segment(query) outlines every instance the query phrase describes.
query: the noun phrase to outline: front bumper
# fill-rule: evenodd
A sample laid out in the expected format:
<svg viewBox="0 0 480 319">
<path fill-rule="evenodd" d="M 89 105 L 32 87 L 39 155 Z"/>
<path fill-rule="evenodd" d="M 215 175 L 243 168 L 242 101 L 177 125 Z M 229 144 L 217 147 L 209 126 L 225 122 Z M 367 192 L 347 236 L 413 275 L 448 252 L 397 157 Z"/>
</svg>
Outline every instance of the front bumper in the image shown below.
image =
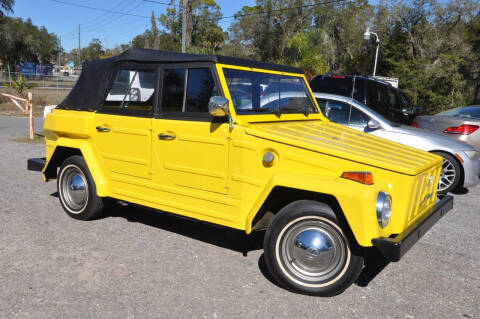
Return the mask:
<svg viewBox="0 0 480 319">
<path fill-rule="evenodd" d="M 389 261 L 398 262 L 406 252 L 442 217 L 450 210 L 453 208 L 453 196 L 444 196 L 439 202 L 435 203 L 434 207 L 430 213 L 425 215 L 421 218 L 405 229 L 405 231 L 392 238 L 381 237 L 373 239 L 372 243 Z"/>
<path fill-rule="evenodd" d="M 46 164 L 46 158 L 29 158 L 27 161 L 27 169 L 33 171 L 42 171 Z"/>
<path fill-rule="evenodd" d="M 462 185 L 466 188 L 472 187 L 480 183 L 480 159 L 472 160 L 471 160 L 467 157 L 464 161 L 463 165 L 464 173 L 464 185 Z M 462 156 L 466 158 L 466 155 Z"/>
</svg>

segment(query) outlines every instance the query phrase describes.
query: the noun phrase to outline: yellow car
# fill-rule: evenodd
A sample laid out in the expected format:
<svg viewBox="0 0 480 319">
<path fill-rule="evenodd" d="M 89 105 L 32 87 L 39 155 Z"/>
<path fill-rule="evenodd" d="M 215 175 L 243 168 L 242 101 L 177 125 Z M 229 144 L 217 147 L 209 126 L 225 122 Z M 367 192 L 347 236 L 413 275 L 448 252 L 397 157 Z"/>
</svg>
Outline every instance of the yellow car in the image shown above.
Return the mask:
<svg viewBox="0 0 480 319">
<path fill-rule="evenodd" d="M 436 190 L 442 163 L 442 157 L 356 131 L 328 121 L 321 113 L 301 69 L 274 64 L 222 56 L 173 53 L 134 48 L 113 58 L 85 63 L 77 84 L 65 100 L 48 114 L 44 123 L 47 158 L 28 159 L 28 169 L 42 171 L 44 180 L 56 179 L 60 202 L 67 214 L 76 219 L 89 220 L 100 215 L 107 197 L 245 231 L 248 235 L 253 231 L 265 229 L 264 248 L 266 263 L 274 278 L 287 289 L 308 294 L 324 296 L 339 294 L 355 281 L 362 269 L 365 251 L 374 246 L 389 260 L 396 261 L 442 216 L 453 207 L 453 198 L 448 196 L 437 202 Z"/>
</svg>

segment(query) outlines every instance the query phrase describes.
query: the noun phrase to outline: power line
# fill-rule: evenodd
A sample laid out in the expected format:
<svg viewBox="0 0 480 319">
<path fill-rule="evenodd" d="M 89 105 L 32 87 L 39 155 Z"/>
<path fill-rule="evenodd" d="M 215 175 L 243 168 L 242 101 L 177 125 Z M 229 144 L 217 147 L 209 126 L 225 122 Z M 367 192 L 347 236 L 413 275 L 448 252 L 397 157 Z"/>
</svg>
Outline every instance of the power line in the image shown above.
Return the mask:
<svg viewBox="0 0 480 319">
<path fill-rule="evenodd" d="M 99 8 L 88 6 L 70 2 L 59 0 L 50 0 L 50 1 L 68 5 L 84 8 L 94 10 L 101 11 L 109 13 L 127 16 L 141 17 L 142 18 L 150 19 L 151 17 L 140 15 L 124 12 Z"/>
<path fill-rule="evenodd" d="M 182 5 L 178 5 L 173 3 L 167 3 L 158 1 L 150 0 L 143 0 L 144 2 L 148 2 L 158 4 L 169 6 L 182 7 L 183 7 Z"/>
<path fill-rule="evenodd" d="M 86 30 L 83 32 L 88 32 L 97 30 L 98 28 L 102 28 L 111 24 L 119 21 L 119 19 L 130 19 L 128 18 L 119 17 L 113 16 L 109 16 L 111 17 L 107 17 L 102 21 L 98 21 L 90 25 L 87 25 Z M 136 9 L 143 3 L 139 2 L 138 4 L 133 7 L 127 10 L 134 12 L 133 11 Z M 130 3 L 123 7 L 123 9 L 127 9 L 131 3 Z M 138 17 L 132 17 L 132 19 L 142 19 L 144 18 Z M 84 27 L 83 23 L 81 27 Z M 135 3 L 134 1 L 133 4 Z"/>
<path fill-rule="evenodd" d="M 96 25 L 104 23 L 106 19 L 107 21 L 113 17 L 117 17 L 115 15 L 108 17 L 108 15 L 112 13 L 110 12 L 105 12 L 89 20 L 82 23 L 79 23 L 83 26 L 87 26 L 90 28 Z M 125 9 L 130 5 L 129 0 L 123 0 L 118 2 L 116 6 L 107 11 L 111 11 L 117 8 L 119 12 L 120 11 Z M 76 31 L 74 31 L 67 33 L 60 36 L 65 37 L 67 38 L 72 36 L 76 36 Z M 107 17 L 102 21 L 96 21 L 103 17 Z"/>
<path fill-rule="evenodd" d="M 291 7 L 261 11 L 252 13 L 244 14 L 235 14 L 231 16 L 223 17 L 219 18 L 219 20 L 221 20 L 231 18 L 237 18 L 247 16 L 251 16 L 258 15 L 275 12 L 291 10 L 304 8 L 308 8 L 318 6 L 331 4 L 336 3 L 340 3 L 348 1 L 349 0 L 332 0 L 334 1 L 320 2 L 307 5 L 303 5 Z"/>
<path fill-rule="evenodd" d="M 116 9 L 118 10 L 116 11 L 121 11 L 125 9 L 129 4 L 130 0 L 122 0 L 118 2 L 110 9 L 107 11 L 112 11 Z M 83 26 L 90 24 L 97 24 L 100 18 L 108 16 L 111 13 L 109 12 L 105 12 L 101 14 L 92 19 L 89 20 L 82 23 L 80 24 Z"/>
</svg>

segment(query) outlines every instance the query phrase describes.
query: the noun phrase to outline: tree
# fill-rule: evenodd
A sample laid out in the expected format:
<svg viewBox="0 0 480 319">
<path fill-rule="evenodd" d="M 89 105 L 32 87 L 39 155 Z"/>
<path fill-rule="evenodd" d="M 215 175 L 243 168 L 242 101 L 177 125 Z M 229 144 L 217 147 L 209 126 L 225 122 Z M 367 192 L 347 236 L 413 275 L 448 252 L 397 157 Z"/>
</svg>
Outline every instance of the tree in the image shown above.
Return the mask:
<svg viewBox="0 0 480 319">
<path fill-rule="evenodd" d="M 44 63 L 55 59 L 60 51 L 59 46 L 59 41 L 56 35 L 48 32 L 45 27 L 38 27 L 32 24 L 30 19 L 24 21 L 20 18 L 11 18 L 5 17 L 3 23 L 0 23 L 0 54 L 0 60 L 12 66 L 23 61 L 28 61 Z"/>
<path fill-rule="evenodd" d="M 187 19 L 186 28 L 187 32 L 186 41 L 187 50 L 191 52 L 197 52 L 210 53 L 218 51 L 224 42 L 224 34 L 218 23 L 221 16 L 220 8 L 214 0 L 187 0 L 185 8 Z M 168 7 L 166 13 L 161 15 L 158 20 L 162 28 L 160 35 L 160 48 L 165 50 L 176 51 L 180 51 L 181 47 L 183 13 L 181 10 L 177 10 L 175 6 Z"/>
<path fill-rule="evenodd" d="M 2 18 L 5 14 L 6 13 L 12 13 L 13 11 L 14 0 L 0 0 L 0 18 Z"/>
<path fill-rule="evenodd" d="M 86 47 L 81 50 L 82 61 L 86 61 L 99 59 L 105 54 L 105 50 L 103 50 L 102 44 L 100 39 L 96 38 L 94 38 L 94 40 L 93 38 L 87 47 Z"/>
<path fill-rule="evenodd" d="M 468 75 L 468 81 L 472 84 L 473 88 L 473 94 L 471 102 L 474 103 L 480 103 L 480 12 L 469 22 L 466 29 L 465 38 L 466 42 L 471 46 L 471 55 L 467 57 L 469 67 L 465 70 Z"/>
</svg>

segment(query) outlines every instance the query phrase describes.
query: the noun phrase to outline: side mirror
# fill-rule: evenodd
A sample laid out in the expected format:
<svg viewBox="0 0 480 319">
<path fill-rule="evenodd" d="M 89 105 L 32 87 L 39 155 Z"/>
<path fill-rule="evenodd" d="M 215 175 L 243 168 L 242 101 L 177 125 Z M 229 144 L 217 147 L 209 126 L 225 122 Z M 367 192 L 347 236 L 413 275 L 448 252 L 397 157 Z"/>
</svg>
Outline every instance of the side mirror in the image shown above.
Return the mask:
<svg viewBox="0 0 480 319">
<path fill-rule="evenodd" d="M 228 103 L 229 105 L 228 101 L 225 97 L 219 96 L 215 96 L 211 97 L 208 105 L 209 111 L 209 113 L 213 116 L 217 117 L 221 117 L 225 116 L 229 114 Z"/>
<path fill-rule="evenodd" d="M 370 130 L 376 130 L 381 128 L 381 126 L 379 122 L 373 119 L 370 119 L 367 124 L 367 128 Z"/>
<path fill-rule="evenodd" d="M 419 106 L 416 106 L 415 109 L 415 115 L 417 115 L 417 116 L 422 114 L 423 112 L 423 107 Z"/>
</svg>

